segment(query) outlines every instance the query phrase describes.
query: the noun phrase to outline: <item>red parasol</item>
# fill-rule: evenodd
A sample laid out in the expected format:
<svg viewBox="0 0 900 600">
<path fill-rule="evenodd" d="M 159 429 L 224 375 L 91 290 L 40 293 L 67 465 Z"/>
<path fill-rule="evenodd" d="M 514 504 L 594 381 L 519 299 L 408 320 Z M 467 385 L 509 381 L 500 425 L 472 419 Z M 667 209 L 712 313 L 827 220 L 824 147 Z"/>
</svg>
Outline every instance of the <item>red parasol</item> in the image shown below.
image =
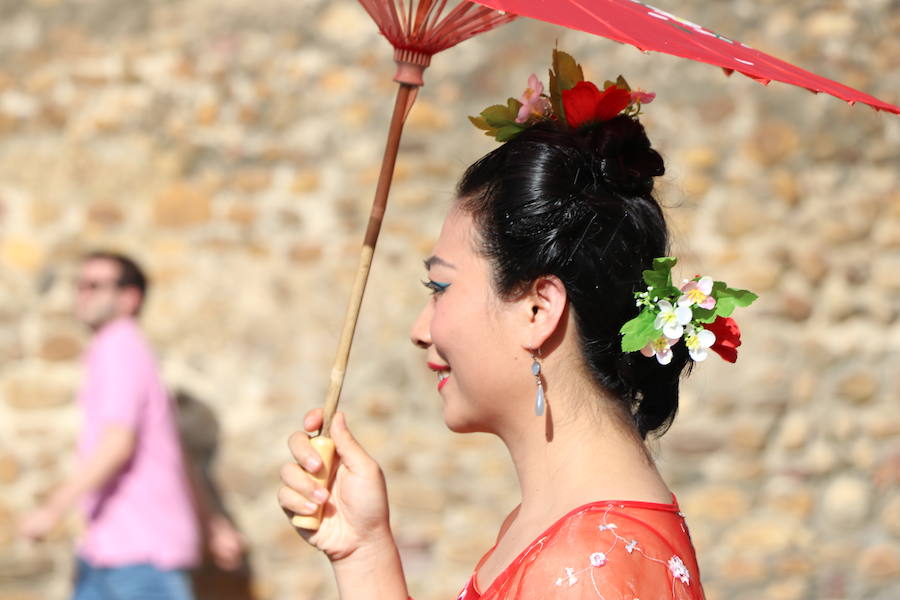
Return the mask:
<svg viewBox="0 0 900 600">
<path fill-rule="evenodd" d="M 382 166 L 356 275 L 326 398 L 320 435 L 311 441 L 322 456 L 325 466 L 321 480 L 326 483 L 332 472 L 334 447 L 329 437 L 329 428 L 338 403 L 360 307 L 385 209 L 403 126 L 433 55 L 473 36 L 510 21 L 521 15 L 599 35 L 646 50 L 654 50 L 720 66 L 728 74 L 737 71 L 764 83 L 776 80 L 798 85 L 815 92 L 826 92 L 851 103 L 864 102 L 874 108 L 900 114 L 900 108 L 806 71 L 658 9 L 633 0 L 492 0 L 462 1 L 447 9 L 448 0 L 358 0 L 395 49 L 394 58 L 398 66 L 394 79 L 399 85 Z M 321 512 L 313 517 L 293 516 L 292 523 L 299 528 L 315 530 L 320 524 Z"/>
<path fill-rule="evenodd" d="M 601 36 L 620 42 L 630 44 L 643 51 L 657 51 L 719 66 L 729 75 L 736 71 L 765 84 L 771 81 L 780 81 L 805 88 L 815 93 L 827 93 L 850 103 L 862 102 L 876 109 L 900 114 L 900 108 L 849 87 L 817 75 L 647 4 L 633 0 L 474 0 L 479 4 L 501 11 L 528 17 Z"/>
</svg>

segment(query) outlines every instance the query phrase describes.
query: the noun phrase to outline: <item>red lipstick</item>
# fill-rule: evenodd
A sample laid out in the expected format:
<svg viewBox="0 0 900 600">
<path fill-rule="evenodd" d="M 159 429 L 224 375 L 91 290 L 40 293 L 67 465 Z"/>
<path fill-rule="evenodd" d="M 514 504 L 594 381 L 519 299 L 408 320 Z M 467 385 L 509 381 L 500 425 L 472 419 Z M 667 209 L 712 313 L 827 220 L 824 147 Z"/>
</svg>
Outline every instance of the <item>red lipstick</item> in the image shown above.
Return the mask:
<svg viewBox="0 0 900 600">
<path fill-rule="evenodd" d="M 449 379 L 450 373 L 450 367 L 447 365 L 442 365 L 435 363 L 428 362 L 428 367 L 438 375 L 438 381 L 437 388 L 440 392 Z"/>
</svg>

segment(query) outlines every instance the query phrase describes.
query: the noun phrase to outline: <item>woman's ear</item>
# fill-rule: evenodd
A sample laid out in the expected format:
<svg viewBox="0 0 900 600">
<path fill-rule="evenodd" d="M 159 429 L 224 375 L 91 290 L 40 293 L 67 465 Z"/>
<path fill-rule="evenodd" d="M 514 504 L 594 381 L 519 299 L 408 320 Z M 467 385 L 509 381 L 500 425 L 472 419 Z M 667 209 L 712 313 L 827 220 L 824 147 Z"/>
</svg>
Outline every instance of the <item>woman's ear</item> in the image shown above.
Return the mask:
<svg viewBox="0 0 900 600">
<path fill-rule="evenodd" d="M 531 349 L 540 348 L 557 329 L 563 317 L 567 303 L 567 293 L 564 285 L 558 277 L 550 275 L 540 277 L 531 283 L 521 299 L 523 311 L 528 310 L 526 316 L 529 325 L 523 329 L 523 347 Z"/>
</svg>

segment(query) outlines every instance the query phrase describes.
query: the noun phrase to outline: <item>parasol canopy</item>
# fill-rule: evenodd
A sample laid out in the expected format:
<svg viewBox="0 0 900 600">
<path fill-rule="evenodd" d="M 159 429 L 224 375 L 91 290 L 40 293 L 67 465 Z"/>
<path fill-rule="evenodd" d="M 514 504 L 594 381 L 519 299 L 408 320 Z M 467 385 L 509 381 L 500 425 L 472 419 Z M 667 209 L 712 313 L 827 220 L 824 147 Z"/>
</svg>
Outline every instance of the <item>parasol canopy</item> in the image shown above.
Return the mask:
<svg viewBox="0 0 900 600">
<path fill-rule="evenodd" d="M 853 104 L 859 101 L 879 110 L 900 114 L 900 108 L 842 84 L 817 75 L 655 7 L 635 0 L 472 0 L 479 4 L 501 11 L 527 17 L 605 37 L 623 43 L 631 44 L 642 51 L 657 51 L 721 67 L 728 75 L 738 72 L 764 84 L 774 80 L 802 87 L 814 93 L 826 93 Z"/>
</svg>

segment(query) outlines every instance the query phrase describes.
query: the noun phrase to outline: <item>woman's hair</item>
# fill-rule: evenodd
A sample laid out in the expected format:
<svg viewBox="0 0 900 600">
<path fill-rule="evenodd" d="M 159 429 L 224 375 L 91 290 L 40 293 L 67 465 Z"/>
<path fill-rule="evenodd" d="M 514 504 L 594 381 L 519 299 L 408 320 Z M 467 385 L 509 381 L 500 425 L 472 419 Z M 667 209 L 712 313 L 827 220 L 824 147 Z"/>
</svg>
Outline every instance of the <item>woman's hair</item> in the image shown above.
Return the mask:
<svg viewBox="0 0 900 600">
<path fill-rule="evenodd" d="M 481 251 L 492 264 L 496 291 L 503 297 L 513 297 L 541 275 L 554 275 L 563 282 L 574 312 L 582 355 L 595 381 L 620 401 L 643 439 L 651 432 L 665 433 L 677 410 L 679 377 L 690 359 L 684 344 L 675 344 L 671 363 L 664 366 L 639 354 L 621 351 L 620 327 L 639 313 L 633 293 L 645 288 L 641 271 L 651 268 L 653 259 L 667 254 L 668 234 L 662 210 L 652 195 L 654 177 L 664 174 L 663 158 L 652 148 L 641 124 L 634 118 L 620 115 L 610 120 L 574 131 L 551 120 L 536 124 L 472 164 L 458 183 L 459 208 L 471 214 L 480 235 Z"/>
</svg>

